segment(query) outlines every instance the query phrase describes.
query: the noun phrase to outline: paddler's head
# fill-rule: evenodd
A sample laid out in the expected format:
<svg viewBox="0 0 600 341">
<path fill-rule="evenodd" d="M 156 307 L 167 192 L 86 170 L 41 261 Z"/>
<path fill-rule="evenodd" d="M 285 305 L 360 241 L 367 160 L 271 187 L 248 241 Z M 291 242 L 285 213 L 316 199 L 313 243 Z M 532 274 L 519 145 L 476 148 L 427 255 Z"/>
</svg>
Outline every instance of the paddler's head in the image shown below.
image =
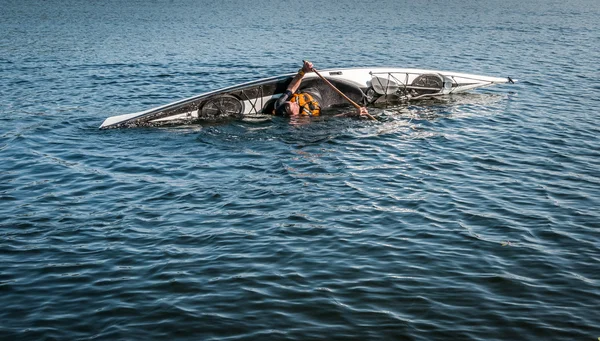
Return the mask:
<svg viewBox="0 0 600 341">
<path fill-rule="evenodd" d="M 284 103 L 284 109 L 287 115 L 290 116 L 298 116 L 300 112 L 300 107 L 298 103 L 296 102 L 294 102 L 288 101 Z"/>
</svg>

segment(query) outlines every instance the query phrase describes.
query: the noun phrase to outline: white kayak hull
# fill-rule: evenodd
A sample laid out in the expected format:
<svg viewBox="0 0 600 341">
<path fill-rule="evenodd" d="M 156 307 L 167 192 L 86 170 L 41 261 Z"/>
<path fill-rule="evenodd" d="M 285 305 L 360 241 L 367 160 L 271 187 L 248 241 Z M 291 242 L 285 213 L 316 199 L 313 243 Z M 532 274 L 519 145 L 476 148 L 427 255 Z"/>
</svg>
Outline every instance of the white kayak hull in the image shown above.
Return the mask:
<svg viewBox="0 0 600 341">
<path fill-rule="evenodd" d="M 209 121 L 232 117 L 240 118 L 272 114 L 274 101 L 285 91 L 294 74 L 280 76 L 262 79 L 209 92 L 140 112 L 110 117 L 105 120 L 99 128 L 104 129 L 109 128 L 187 124 L 197 121 Z M 460 73 L 418 69 L 388 68 L 374 67 L 376 68 L 351 68 L 319 71 L 322 75 L 355 101 L 366 106 L 384 103 L 394 103 L 451 94 L 491 85 L 512 82 L 511 78 L 491 77 Z M 301 89 L 306 86 L 318 87 L 326 91 L 330 90 L 325 83 L 314 73 L 307 73 L 302 82 Z M 339 104 L 345 101 L 338 95 L 327 96 L 332 104 Z"/>
</svg>

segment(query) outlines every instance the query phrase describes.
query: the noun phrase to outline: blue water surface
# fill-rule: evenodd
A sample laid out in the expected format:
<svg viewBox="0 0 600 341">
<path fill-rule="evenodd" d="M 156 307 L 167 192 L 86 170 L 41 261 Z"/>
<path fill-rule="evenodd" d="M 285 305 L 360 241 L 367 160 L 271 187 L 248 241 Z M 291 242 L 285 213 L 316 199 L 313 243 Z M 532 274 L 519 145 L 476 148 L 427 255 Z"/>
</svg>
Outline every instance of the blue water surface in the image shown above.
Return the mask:
<svg viewBox="0 0 600 341">
<path fill-rule="evenodd" d="M 536 340 L 596 340 L 600 335 L 600 127 L 599 73 L 600 47 L 600 3 L 594 0 L 554 1 L 376 1 L 316 2 L 154 0 L 150 1 L 3 0 L 0 13 L 0 308 L 0 339 L 5 340 Z M 294 123 L 282 118 L 256 123 L 234 121 L 172 128 L 97 130 L 105 117 L 140 111 L 218 88 L 295 71 L 304 59 L 312 60 L 317 68 L 368 66 L 416 67 L 516 78 L 518 84 L 497 86 L 435 101 L 371 110 L 379 122 L 329 117 Z"/>
</svg>

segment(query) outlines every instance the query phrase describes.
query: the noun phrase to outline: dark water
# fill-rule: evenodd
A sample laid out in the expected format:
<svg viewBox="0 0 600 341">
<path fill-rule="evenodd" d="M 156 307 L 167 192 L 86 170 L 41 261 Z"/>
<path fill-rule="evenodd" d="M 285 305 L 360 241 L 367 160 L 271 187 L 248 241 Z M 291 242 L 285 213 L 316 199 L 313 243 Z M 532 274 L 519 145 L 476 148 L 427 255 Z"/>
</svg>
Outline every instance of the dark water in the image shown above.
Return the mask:
<svg viewBox="0 0 600 341">
<path fill-rule="evenodd" d="M 596 340 L 600 335 L 600 135 L 599 120 L 600 4 L 596 1 L 355 1 L 351 2 L 189 1 L 2 1 L 0 16 L 0 340 L 137 339 L 254 340 Z M 107 116 L 139 111 L 221 87 L 294 71 L 304 58 L 312 60 L 318 68 L 383 65 L 427 68 L 518 78 L 520 83 L 495 87 L 440 101 L 374 111 L 379 123 L 327 117 L 295 126 L 282 119 L 261 123 L 234 122 L 167 129 L 97 130 Z"/>
</svg>

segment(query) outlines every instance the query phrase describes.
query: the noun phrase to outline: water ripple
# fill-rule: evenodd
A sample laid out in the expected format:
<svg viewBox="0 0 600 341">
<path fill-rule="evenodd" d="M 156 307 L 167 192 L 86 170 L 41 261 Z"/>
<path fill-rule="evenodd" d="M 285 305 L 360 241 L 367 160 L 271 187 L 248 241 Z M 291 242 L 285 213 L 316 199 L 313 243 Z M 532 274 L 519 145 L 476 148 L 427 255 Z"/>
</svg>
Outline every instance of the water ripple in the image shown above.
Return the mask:
<svg viewBox="0 0 600 341">
<path fill-rule="evenodd" d="M 598 120 L 597 77 L 598 6 L 585 0 L 566 3 L 457 3 L 452 6 L 386 1 L 379 3 L 313 3 L 275 4 L 266 2 L 207 4 L 183 1 L 174 6 L 163 2 L 78 4 L 52 1 L 34 6 L 11 0 L 3 7 L 0 66 L 0 245 L 1 339 L 145 339 L 240 340 L 269 339 L 302 340 L 406 340 L 557 340 L 590 339 L 600 336 L 597 310 L 600 282 L 596 269 L 599 258 L 600 152 Z M 104 117 L 138 111 L 218 88 L 291 71 L 306 57 L 320 68 L 383 65 L 443 69 L 517 78 L 521 81 L 452 97 L 371 110 L 377 123 L 329 116 L 298 122 L 278 118 L 258 123 L 232 121 L 172 128 L 98 131 Z M 310 32 L 310 48 L 290 49 L 290 37 L 304 37 Z"/>
</svg>

